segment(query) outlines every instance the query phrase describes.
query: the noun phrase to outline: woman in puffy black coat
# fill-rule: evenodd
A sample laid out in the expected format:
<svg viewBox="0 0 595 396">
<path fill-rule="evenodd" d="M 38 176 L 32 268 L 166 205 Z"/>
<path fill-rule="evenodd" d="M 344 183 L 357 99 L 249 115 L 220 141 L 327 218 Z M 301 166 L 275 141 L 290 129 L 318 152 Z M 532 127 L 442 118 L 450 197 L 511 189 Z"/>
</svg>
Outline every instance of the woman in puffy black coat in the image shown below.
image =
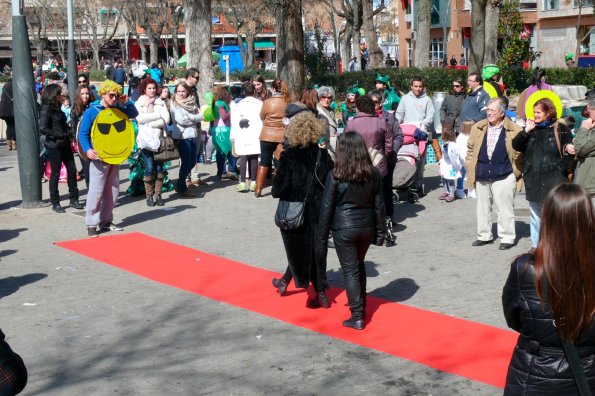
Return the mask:
<svg viewBox="0 0 595 396">
<path fill-rule="evenodd" d="M 539 241 L 535 254 L 526 254 L 519 257 L 512 263 L 510 272 L 503 291 L 502 302 L 507 325 L 520 333 L 508 370 L 504 396 L 528 395 L 578 395 L 578 389 L 562 345 L 562 340 L 571 341 L 576 347 L 579 359 L 591 391 L 595 391 L 595 325 L 593 321 L 595 309 L 595 245 L 592 240 L 595 233 L 595 207 L 583 188 L 575 184 L 565 183 L 554 188 L 544 201 L 542 224 Z M 543 292 L 543 282 L 547 284 L 547 293 Z"/>
<path fill-rule="evenodd" d="M 330 230 L 332 230 L 335 247 L 346 282 L 346 288 L 351 317 L 343 322 L 344 326 L 360 330 L 364 328 L 366 297 L 366 276 L 364 262 L 365 256 L 371 243 L 382 247 L 386 231 L 384 199 L 382 184 L 382 179 L 378 171 L 373 165 L 362 137 L 356 132 L 346 132 L 337 141 L 336 160 L 333 170 L 327 177 L 320 215 L 320 237 L 321 251 L 326 249 Z"/>
<path fill-rule="evenodd" d="M 77 185 L 75 164 L 71 146 L 71 141 L 72 137 L 67 122 L 66 115 L 61 111 L 62 99 L 62 88 L 56 84 L 49 84 L 43 90 L 41 96 L 41 104 L 39 116 L 39 124 L 40 132 L 45 138 L 46 155 L 51 167 L 51 174 L 49 182 L 49 186 L 50 200 L 54 211 L 58 213 L 64 213 L 65 211 L 61 206 L 58 185 L 61 164 L 64 163 L 67 171 L 67 178 L 69 190 L 70 206 L 76 209 L 82 209 L 85 207 L 78 201 L 79 193 Z"/>
<path fill-rule="evenodd" d="M 455 126 L 455 132 L 459 134 L 462 120 L 458 120 L 464 99 L 465 99 L 467 87 L 464 81 L 461 77 L 456 77 L 453 82 L 453 87 L 450 93 L 445 97 L 440 109 L 440 118 L 441 124 L 445 124 Z"/>
<path fill-rule="evenodd" d="M 526 127 L 513 139 L 512 144 L 513 149 L 524 154 L 524 162 L 523 175 L 526 192 L 526 198 L 529 202 L 530 212 L 530 230 L 533 250 L 537 247 L 543 201 L 553 187 L 568 180 L 563 170 L 564 156 L 569 157 L 564 148 L 573 140 L 571 132 L 564 124 L 558 123 L 556 109 L 552 101 L 546 98 L 536 102 L 534 106 L 534 119 L 528 119 Z"/>
<path fill-rule="evenodd" d="M 273 285 L 279 289 L 279 293 L 283 295 L 292 275 L 297 288 L 307 288 L 311 282 L 316 294 L 314 298 L 308 298 L 307 303 L 308 308 L 328 308 L 330 304 L 324 290 L 328 288 L 326 276 L 326 251 L 319 250 L 317 243 L 319 231 L 319 216 L 326 176 L 332 168 L 332 161 L 327 150 L 319 148 L 318 142 L 324 134 L 323 124 L 310 111 L 303 111 L 291 118 L 285 133 L 290 146 L 282 152 L 279 161 L 279 167 L 273 182 L 272 191 L 273 197 L 288 201 L 303 201 L 311 179 L 311 186 L 305 206 L 303 226 L 297 230 L 282 230 L 281 233 L 287 257 L 289 269 L 281 279 L 273 279 Z M 318 156 L 320 157 L 317 167 L 316 165 Z"/>
</svg>

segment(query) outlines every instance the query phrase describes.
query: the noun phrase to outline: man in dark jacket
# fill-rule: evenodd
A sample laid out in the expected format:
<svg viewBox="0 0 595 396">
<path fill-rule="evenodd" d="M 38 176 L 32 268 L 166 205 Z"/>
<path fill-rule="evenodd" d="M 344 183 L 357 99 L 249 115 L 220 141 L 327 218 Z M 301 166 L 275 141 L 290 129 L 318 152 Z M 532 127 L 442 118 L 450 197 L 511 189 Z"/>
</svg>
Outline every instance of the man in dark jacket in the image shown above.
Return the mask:
<svg viewBox="0 0 595 396">
<path fill-rule="evenodd" d="M 490 98 L 486 91 L 482 88 L 483 80 L 480 74 L 476 73 L 471 73 L 468 77 L 467 83 L 470 91 L 464 99 L 460 114 L 456 122 L 455 127 L 458 131 L 464 120 L 480 121 L 487 117 L 486 108 L 487 103 Z"/>
<path fill-rule="evenodd" d="M 123 63 L 118 63 L 118 65 L 113 74 L 114 79 L 112 80 L 122 86 L 123 89 L 125 83 L 127 80 L 127 76 L 122 64 Z"/>
<path fill-rule="evenodd" d="M 492 203 L 497 206 L 498 230 L 498 235 L 501 239 L 499 250 L 507 250 L 514 246 L 516 237 L 514 213 L 514 199 L 517 179 L 521 176 L 522 162 L 522 156 L 512 148 L 512 141 L 520 131 L 520 127 L 505 116 L 506 106 L 501 98 L 490 99 L 487 108 L 487 120 L 483 120 L 474 125 L 469 136 L 467 157 L 465 163 L 469 188 L 475 188 L 477 199 L 477 240 L 472 243 L 473 246 L 482 246 L 493 242 L 492 227 Z"/>
</svg>

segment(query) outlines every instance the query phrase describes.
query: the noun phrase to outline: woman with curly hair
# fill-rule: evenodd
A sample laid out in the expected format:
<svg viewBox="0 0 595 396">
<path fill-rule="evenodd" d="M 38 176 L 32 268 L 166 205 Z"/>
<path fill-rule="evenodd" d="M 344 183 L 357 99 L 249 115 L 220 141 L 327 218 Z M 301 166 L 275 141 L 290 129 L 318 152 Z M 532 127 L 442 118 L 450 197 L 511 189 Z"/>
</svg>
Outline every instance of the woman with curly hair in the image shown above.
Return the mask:
<svg viewBox="0 0 595 396">
<path fill-rule="evenodd" d="M 316 241 L 320 238 L 318 221 L 324 186 L 323 182 L 326 178 L 327 173 L 332 169 L 332 162 L 327 150 L 319 148 L 318 142 L 323 135 L 323 126 L 311 112 L 303 111 L 291 118 L 286 133 L 289 146 L 281 153 L 278 170 L 273 182 L 272 196 L 283 200 L 296 202 L 305 200 L 304 217 L 303 225 L 298 230 L 281 230 L 282 237 L 288 262 L 288 269 L 282 279 L 273 279 L 273 285 L 279 289 L 279 293 L 283 295 L 292 276 L 297 288 L 306 288 L 312 284 L 315 294 L 314 298 L 308 298 L 307 306 L 311 308 L 328 308 L 330 303 L 325 293 L 328 283 L 326 277 L 326 251 L 317 250 Z M 305 187 L 310 185 L 309 189 Z"/>
<path fill-rule="evenodd" d="M 63 96 L 61 87 L 57 84 L 49 84 L 43 90 L 41 96 L 41 104 L 39 116 L 39 123 L 40 133 L 45 137 L 45 141 L 44 145 L 51 168 L 51 172 L 49 183 L 50 200 L 52 205 L 52 210 L 57 213 L 64 213 L 65 211 L 60 204 L 60 197 L 58 187 L 60 170 L 63 163 L 66 167 L 70 202 L 70 206 L 76 209 L 83 209 L 84 207 L 79 201 L 79 194 L 76 177 L 76 168 L 71 147 L 71 143 L 72 137 L 68 127 L 66 115 L 61 110 Z"/>
<path fill-rule="evenodd" d="M 364 261 L 368 249 L 371 243 L 382 247 L 386 231 L 384 199 L 381 174 L 373 165 L 364 139 L 357 132 L 347 132 L 337 140 L 336 161 L 332 172 L 327 176 L 320 214 L 320 224 L 319 243 L 322 251 L 326 251 L 329 233 L 332 229 L 335 248 L 345 279 L 348 302 L 352 316 L 343 322 L 343 326 L 362 331 L 364 327 L 366 300 L 366 275 Z"/>
</svg>

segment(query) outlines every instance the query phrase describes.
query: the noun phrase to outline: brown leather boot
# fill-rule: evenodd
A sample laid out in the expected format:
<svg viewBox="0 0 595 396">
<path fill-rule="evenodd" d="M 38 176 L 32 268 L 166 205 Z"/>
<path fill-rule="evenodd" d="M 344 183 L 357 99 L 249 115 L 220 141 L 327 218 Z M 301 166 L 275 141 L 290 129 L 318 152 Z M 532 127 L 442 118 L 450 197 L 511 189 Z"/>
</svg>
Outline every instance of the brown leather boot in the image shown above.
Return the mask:
<svg viewBox="0 0 595 396">
<path fill-rule="evenodd" d="M 14 140 L 8 139 L 7 142 L 7 147 L 8 151 L 10 151 L 14 150 L 13 146 L 16 147 L 16 142 Z"/>
<path fill-rule="evenodd" d="M 442 157 L 442 155 L 439 140 L 437 139 L 433 139 L 432 142 L 432 147 L 434 151 L 437 161 L 440 161 Z"/>
<path fill-rule="evenodd" d="M 268 173 L 269 167 L 259 166 L 257 171 L 256 180 L 255 197 L 261 197 L 262 193 L 262 190 L 265 184 L 267 175 Z"/>
<path fill-rule="evenodd" d="M 145 189 L 146 195 L 146 200 L 147 206 L 148 206 L 152 207 L 156 205 L 153 199 L 153 196 L 155 192 L 155 179 L 151 176 L 144 176 L 143 180 L 144 182 Z"/>
<path fill-rule="evenodd" d="M 162 193 L 163 182 L 164 178 L 164 174 L 157 174 L 157 177 L 155 181 L 155 185 L 154 200 L 156 205 L 159 206 L 164 206 L 164 202 L 161 195 Z"/>
</svg>

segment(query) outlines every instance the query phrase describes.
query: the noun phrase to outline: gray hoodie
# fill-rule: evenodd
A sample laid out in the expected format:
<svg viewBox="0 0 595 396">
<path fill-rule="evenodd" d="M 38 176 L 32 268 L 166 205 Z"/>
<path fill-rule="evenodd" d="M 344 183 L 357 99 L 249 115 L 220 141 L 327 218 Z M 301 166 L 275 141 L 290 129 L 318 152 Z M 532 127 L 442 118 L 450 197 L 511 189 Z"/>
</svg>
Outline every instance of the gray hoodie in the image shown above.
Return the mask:
<svg viewBox="0 0 595 396">
<path fill-rule="evenodd" d="M 407 123 L 414 123 L 423 122 L 423 130 L 427 132 L 432 132 L 434 127 L 434 107 L 432 99 L 426 95 L 425 91 L 419 96 L 415 96 L 411 90 L 409 93 L 402 97 L 395 114 L 397 119 L 400 124 Z"/>
</svg>

